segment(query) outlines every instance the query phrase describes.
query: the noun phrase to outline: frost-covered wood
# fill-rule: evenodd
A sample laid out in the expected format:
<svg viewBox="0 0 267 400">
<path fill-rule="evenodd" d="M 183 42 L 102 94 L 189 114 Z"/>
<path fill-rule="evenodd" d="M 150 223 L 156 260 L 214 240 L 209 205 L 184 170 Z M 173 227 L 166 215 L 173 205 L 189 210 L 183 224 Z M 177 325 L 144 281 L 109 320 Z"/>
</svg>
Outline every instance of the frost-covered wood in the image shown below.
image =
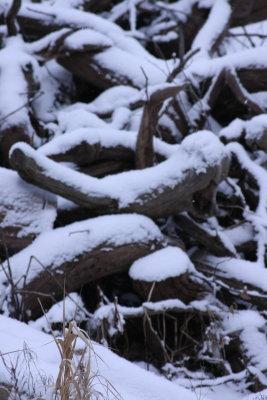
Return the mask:
<svg viewBox="0 0 267 400">
<path fill-rule="evenodd" d="M 267 210 L 266 136 L 267 122 L 266 1 L 210 0 L 153 1 L 149 0 L 76 0 L 10 1 L 0 2 L 0 163 L 10 168 L 9 149 L 14 142 L 10 155 L 12 165 L 19 173 L 9 170 L 0 171 L 0 214 L 1 236 L 0 312 L 22 319 L 41 315 L 38 296 L 46 308 L 63 297 L 64 276 L 67 290 L 75 290 L 82 296 L 92 338 L 106 343 L 131 360 L 141 360 L 163 368 L 166 375 L 188 386 L 186 377 L 191 376 L 196 388 L 238 381 L 239 388 L 257 391 L 266 386 L 267 359 L 265 331 L 267 288 L 266 284 Z M 154 218 L 153 224 L 145 215 Z"/>
<path fill-rule="evenodd" d="M 71 171 L 39 154 L 25 144 L 17 144 L 12 148 L 11 159 L 12 166 L 17 170 L 23 179 L 36 185 L 75 202 L 81 206 L 103 213 L 116 212 L 135 212 L 149 216 L 156 217 L 168 216 L 183 211 L 190 211 L 193 215 L 206 216 L 214 214 L 216 205 L 215 201 L 216 187 L 227 175 L 228 171 L 229 160 L 217 138 L 209 132 L 203 131 L 188 137 L 172 157 L 156 166 L 144 171 L 134 171 L 99 179 L 84 176 L 75 171 Z"/>
<path fill-rule="evenodd" d="M 16 286 L 16 291 L 23 295 L 23 304 L 26 309 L 31 309 L 32 317 L 43 314 L 37 299 L 40 298 L 44 307 L 50 306 L 55 299 L 60 299 L 64 294 L 64 287 L 69 292 L 79 289 L 86 283 L 97 280 L 102 277 L 127 270 L 135 260 L 167 245 L 167 241 L 153 222 L 144 216 L 132 215 L 121 215 L 100 217 L 76 223 L 44 233 L 37 238 L 29 247 L 11 257 L 4 265 L 0 275 L 1 284 L 8 282 L 9 265 L 12 271 L 12 278 Z M 3 293 L 2 302 L 5 298 L 5 294 Z"/>
<path fill-rule="evenodd" d="M 0 240 L 1 258 L 5 258 L 30 244 L 36 236 L 45 231 L 52 229 L 54 221 L 56 217 L 56 200 L 55 196 L 26 183 L 18 176 L 16 172 L 4 168 L 0 168 L 0 215 L 1 235 Z"/>
<path fill-rule="evenodd" d="M 186 304 L 195 299 L 201 299 L 210 288 L 200 277 L 184 251 L 179 248 L 169 246 L 164 249 L 155 252 L 134 262 L 130 269 L 129 274 L 133 281 L 133 286 L 136 291 L 144 301 L 158 301 L 177 298 Z"/>
<path fill-rule="evenodd" d="M 8 166 L 8 153 L 10 148 L 15 142 L 20 141 L 30 142 L 34 140 L 35 132 L 32 123 L 34 116 L 32 105 L 35 99 L 39 89 L 39 84 L 36 72 L 38 67 L 35 59 L 26 53 L 22 47 L 22 39 L 17 36 L 12 36 L 6 40 L 6 44 L 0 51 L 0 92 L 2 93 L 0 99 L 0 119 L 1 123 L 0 130 L 0 161 L 1 165 Z"/>
</svg>

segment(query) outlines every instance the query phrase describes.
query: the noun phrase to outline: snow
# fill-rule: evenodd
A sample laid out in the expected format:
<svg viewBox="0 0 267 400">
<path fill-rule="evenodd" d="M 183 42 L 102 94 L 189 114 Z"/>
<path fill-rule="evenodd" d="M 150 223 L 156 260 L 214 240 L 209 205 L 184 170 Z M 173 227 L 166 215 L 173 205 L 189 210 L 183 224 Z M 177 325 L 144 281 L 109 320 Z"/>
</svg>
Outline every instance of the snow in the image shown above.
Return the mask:
<svg viewBox="0 0 267 400">
<path fill-rule="evenodd" d="M 70 88 L 73 83 L 72 78 L 72 74 L 68 71 L 59 65 L 55 60 L 47 61 L 43 66 L 40 66 L 38 74 L 41 84 L 40 92 L 41 90 L 42 95 L 35 100 L 33 104 L 34 106 L 34 111 L 37 117 L 46 124 L 47 130 L 52 126 L 47 124 L 56 121 L 57 111 L 58 108 L 61 107 L 61 103 L 59 95 L 60 89 L 64 87 L 66 92 L 69 92 Z M 53 129 L 58 132 L 58 125 L 52 125 Z"/>
<path fill-rule="evenodd" d="M 0 216 L 1 228 L 6 228 L 11 227 L 18 231 L 16 235 L 20 238 L 30 235 L 36 235 L 45 231 L 49 231 L 53 228 L 53 224 L 56 217 L 56 197 L 53 195 L 34 186 L 27 183 L 20 178 L 16 172 L 9 169 L 0 168 Z"/>
<path fill-rule="evenodd" d="M 190 49 L 194 50 L 199 48 L 202 52 L 209 52 L 212 48 L 216 40 L 226 27 L 231 16 L 232 10 L 230 5 L 227 0 L 216 0 L 211 9 L 207 20 L 194 39 L 194 40 Z M 221 17 L 218 19 L 218 15 Z"/>
<path fill-rule="evenodd" d="M 235 227 L 224 230 L 224 233 L 233 245 L 236 246 L 240 245 L 240 244 L 252 241 L 255 234 L 253 227 L 250 223 L 242 223 L 244 224 Z"/>
<path fill-rule="evenodd" d="M 213 256 L 208 256 L 201 259 L 209 265 L 215 266 L 216 270 L 224 276 L 226 277 L 233 278 L 244 283 L 244 287 L 247 283 L 257 287 L 258 288 L 267 291 L 267 269 L 264 268 L 260 262 L 255 262 L 249 261 L 242 259 L 230 258 L 232 257 L 225 258 L 221 258 Z"/>
<path fill-rule="evenodd" d="M 52 331 L 51 330 L 52 324 L 62 324 L 62 316 L 64 315 L 65 320 L 66 324 L 75 319 L 78 325 L 80 321 L 85 321 L 87 317 L 87 313 L 84 312 L 85 308 L 80 296 L 74 292 L 68 294 L 65 299 L 53 305 L 46 313 L 46 314 L 34 321 L 29 321 L 29 325 L 35 329 L 41 330 L 48 333 Z"/>
<path fill-rule="evenodd" d="M 89 251 L 100 246 L 107 250 L 115 246 L 140 242 L 148 244 L 156 240 L 165 241 L 158 227 L 148 218 L 141 215 L 131 214 L 121 214 L 119 215 L 111 215 L 98 217 L 83 221 L 74 223 L 61 228 L 54 229 L 48 233 L 41 234 L 33 243 L 9 259 L 9 263 L 11 266 L 14 280 L 18 282 L 28 269 L 27 278 L 27 283 L 31 280 L 43 270 L 43 265 L 49 266 L 54 270 L 65 262 L 68 262 Z M 0 271 L 0 282 L 4 282 L 6 279 L 4 272 Z M 2 266 L 7 267 L 6 261 Z"/>
<path fill-rule="evenodd" d="M 94 56 L 94 60 L 102 67 L 112 71 L 116 78 L 117 83 L 122 83 L 126 84 L 130 83 L 137 88 L 142 88 L 146 86 L 148 80 L 148 85 L 154 85 L 166 80 L 168 74 L 165 63 L 159 66 L 155 63 L 145 58 L 129 52 L 124 49 L 125 48 L 112 47 Z M 124 74 L 127 69 L 127 75 Z"/>
<path fill-rule="evenodd" d="M 81 50 L 85 47 L 89 45 L 92 46 L 100 47 L 101 48 L 107 46 L 107 47 L 112 46 L 112 41 L 109 39 L 103 34 L 87 28 L 88 29 L 82 29 L 69 35 L 64 41 L 64 45 L 67 49 L 74 50 Z"/>
<path fill-rule="evenodd" d="M 243 310 L 239 311 L 235 311 L 234 313 L 227 313 L 225 316 L 223 323 L 224 334 L 227 335 L 236 331 L 247 329 L 248 326 L 250 327 L 259 328 L 263 327 L 266 323 L 265 319 L 261 316 L 260 316 L 258 312 L 251 310 Z M 249 325 L 248 325 L 248 321 L 249 321 Z"/>
<path fill-rule="evenodd" d="M 16 143 L 11 149 L 11 154 L 16 148 L 20 149 L 30 157 L 36 160 L 40 167 L 44 169 L 48 175 L 68 185 L 73 186 L 82 193 L 97 198 L 109 198 L 118 200 L 120 208 L 124 208 L 135 202 L 142 203 L 146 200 L 142 198 L 143 193 L 147 195 L 152 194 L 156 190 L 163 190 L 165 186 L 173 187 L 184 180 L 187 172 L 192 170 L 197 174 L 205 172 L 209 167 L 217 165 L 226 155 L 224 146 L 214 134 L 208 131 L 200 131 L 186 137 L 175 153 L 165 161 L 153 167 L 147 168 L 141 171 L 135 170 L 114 175 L 107 176 L 101 179 L 94 178 L 70 169 L 59 164 L 38 153 L 25 143 Z"/>
<path fill-rule="evenodd" d="M 17 125 L 23 127 L 26 135 L 28 134 L 32 136 L 34 132 L 31 125 L 26 106 L 28 103 L 28 85 L 23 72 L 32 69 L 34 78 L 38 82 L 37 77 L 38 65 L 35 59 L 26 53 L 23 48 L 23 39 L 19 36 L 7 38 L 5 42 L 5 47 L 2 48 L 0 52 L 0 93 L 8 93 L 8 96 L 0 95 L 0 105 L 1 113 L 0 117 L 1 125 L 1 129 L 9 128 L 11 126 Z"/>
<path fill-rule="evenodd" d="M 196 58 L 191 64 L 184 72 L 188 77 L 194 81 L 194 76 L 204 77 L 208 78 L 213 77 L 217 74 L 224 68 L 242 69 L 243 68 L 251 68 L 255 67 L 260 68 L 266 68 L 267 63 L 265 55 L 266 53 L 266 47 L 260 46 L 256 48 L 247 49 L 233 54 L 229 54 L 224 56 L 211 59 L 201 58 Z"/>
<path fill-rule="evenodd" d="M 63 132 L 67 132 L 75 130 L 85 127 L 88 128 L 104 128 L 108 126 L 104 121 L 94 114 L 88 111 L 82 109 L 80 110 L 63 110 L 58 113 L 58 128 Z"/>
<path fill-rule="evenodd" d="M 170 246 L 167 247 L 139 259 L 134 262 L 130 268 L 129 273 L 130 277 L 135 280 L 140 280 L 148 282 L 157 282 L 173 277 L 177 277 L 188 272 L 194 271 L 194 266 L 185 252 L 179 248 Z"/>
<path fill-rule="evenodd" d="M 228 140 L 238 140 L 241 136 L 243 132 L 245 135 L 245 139 L 249 141 L 259 140 L 267 130 L 267 114 L 263 114 L 253 117 L 247 121 L 237 118 L 230 123 L 227 127 L 223 128 L 220 132 L 219 136 Z"/>
<path fill-rule="evenodd" d="M 119 107 L 126 106 L 131 102 L 131 98 L 135 98 L 139 95 L 139 91 L 131 86 L 121 85 L 116 86 L 106 90 L 102 93 L 92 102 L 87 105 L 89 111 L 96 112 L 102 114 L 106 114 L 111 112 Z"/>
<path fill-rule="evenodd" d="M 28 18 L 36 18 L 36 14 L 41 18 L 44 24 L 48 23 L 52 19 L 54 24 L 64 27 L 67 26 L 73 28 L 90 28 L 94 31 L 107 35 L 113 31 L 123 33 L 123 30 L 117 25 L 107 20 L 89 12 L 84 12 L 79 10 L 64 8 L 63 12 L 62 7 L 54 6 L 53 7 L 42 4 L 32 4 L 23 3 L 19 11 L 19 15 Z"/>
<path fill-rule="evenodd" d="M 118 356 L 108 349 L 96 343 L 92 343 L 93 347 L 91 358 L 91 366 L 92 374 L 96 374 L 101 377 L 100 382 L 106 381 L 110 383 L 124 400 L 146 400 L 150 399 L 159 400 L 176 400 L 181 397 L 184 400 L 195 400 L 195 394 L 190 391 L 148 371 L 142 369 L 136 365 Z M 26 360 L 25 342 L 29 349 L 36 355 L 33 362 L 28 363 L 37 388 L 41 393 L 45 391 L 41 380 L 45 377 L 49 378 L 50 382 L 55 382 L 57 376 L 60 359 L 58 350 L 52 336 L 41 332 L 19 321 L 0 315 L 0 350 L 8 365 L 17 361 L 19 355 L 24 354 Z M 1 381 L 9 384 L 10 377 L 2 361 L 0 359 L 0 373 Z M 23 369 L 27 379 L 27 362 L 22 360 L 19 366 Z M 100 385 L 97 379 L 94 382 L 98 390 L 105 393 L 105 387 Z M 23 384 L 23 378 L 19 384 Z M 208 400 L 204 396 L 202 400 Z"/>
<path fill-rule="evenodd" d="M 223 324 L 224 332 L 227 335 L 233 332 L 240 331 L 239 336 L 245 348 L 247 356 L 249 360 L 249 364 L 255 367 L 260 371 L 263 371 L 267 369 L 267 347 L 266 334 L 260 330 L 266 328 L 266 321 L 258 312 L 251 310 L 243 310 L 239 311 L 234 311 L 234 313 L 228 313 L 224 318 Z"/>
<path fill-rule="evenodd" d="M 56 154 L 64 154 L 72 148 L 77 146 L 81 143 L 85 142 L 91 145 L 99 144 L 101 147 L 110 148 L 120 146 L 134 151 L 136 146 L 137 134 L 136 132 L 120 130 L 108 127 L 104 122 L 101 130 L 98 125 L 92 129 L 91 119 L 87 112 L 85 112 L 84 119 L 79 118 L 83 116 L 83 112 L 77 111 L 77 120 L 75 119 L 76 113 L 75 111 L 59 115 L 61 129 L 68 131 L 64 135 L 58 136 L 51 141 L 40 147 L 39 146 L 38 152 L 49 157 Z M 154 148 L 156 152 L 167 158 L 174 154 L 179 147 L 178 145 L 171 145 L 156 138 L 154 138 Z M 72 129 L 72 122 L 77 126 L 85 124 L 87 126 L 74 129 Z M 74 115 L 73 119 L 68 117 Z M 76 123 L 78 119 L 80 123 Z"/>
</svg>

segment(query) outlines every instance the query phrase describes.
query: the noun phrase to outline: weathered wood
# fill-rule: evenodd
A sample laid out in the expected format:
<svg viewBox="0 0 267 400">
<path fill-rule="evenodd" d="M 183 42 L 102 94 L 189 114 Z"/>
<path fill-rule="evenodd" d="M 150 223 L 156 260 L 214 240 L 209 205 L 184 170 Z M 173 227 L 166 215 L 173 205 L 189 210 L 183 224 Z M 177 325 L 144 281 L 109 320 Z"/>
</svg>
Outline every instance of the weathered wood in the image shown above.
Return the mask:
<svg viewBox="0 0 267 400">
<path fill-rule="evenodd" d="M 113 198 L 109 191 L 96 193 L 95 185 L 98 184 L 96 178 L 88 178 L 88 184 L 79 186 L 79 180 L 84 178 L 79 178 L 79 173 L 74 171 L 70 174 L 66 167 L 60 166 L 56 163 L 39 154 L 28 146 L 24 144 L 13 149 L 10 160 L 12 165 L 19 173 L 21 177 L 27 181 L 77 203 L 79 205 L 105 214 L 115 212 L 135 212 L 152 217 L 160 217 L 172 215 L 182 211 L 190 211 L 193 215 L 200 216 L 205 216 L 212 215 L 215 210 L 215 196 L 217 184 L 227 176 L 229 161 L 227 157 L 223 158 L 218 165 L 207 166 L 206 171 L 200 172 L 196 172 L 193 168 L 184 170 L 182 179 L 178 174 L 177 182 L 169 184 L 161 183 L 159 187 L 156 187 L 148 192 L 146 187 L 142 186 L 142 171 L 136 171 L 136 178 L 141 184 L 139 192 L 128 204 L 119 206 L 120 196 Z M 113 181 L 108 183 L 114 186 L 121 185 L 120 175 L 116 175 Z M 173 177 L 173 170 L 169 170 L 168 163 L 173 161 L 166 160 L 167 165 L 164 171 L 167 181 L 169 172 Z M 65 182 L 65 176 L 68 176 L 68 183 Z"/>
<path fill-rule="evenodd" d="M 92 144 L 87 141 L 77 142 L 77 143 L 69 148 L 67 151 L 63 152 L 58 151 L 50 154 L 41 150 L 42 153 L 46 155 L 51 159 L 55 161 L 62 162 L 70 162 L 74 163 L 79 166 L 89 167 L 88 165 L 103 161 L 123 161 L 133 163 L 134 159 L 134 151 L 130 148 L 125 145 L 120 145 L 109 147 L 104 146 L 99 142 Z"/>
<path fill-rule="evenodd" d="M 95 194 L 89 195 L 76 188 L 75 185 L 66 184 L 64 181 L 58 180 L 53 177 L 53 173 L 49 175 L 42 166 L 37 163 L 35 159 L 30 157 L 20 149 L 15 149 L 11 158 L 12 167 L 20 171 L 20 176 L 27 181 L 52 192 L 52 193 L 56 193 L 70 200 L 75 202 L 81 206 L 96 209 L 106 208 L 110 211 L 116 211 L 118 208 L 117 200 L 100 194 Z"/>
<path fill-rule="evenodd" d="M 102 161 L 104 162 L 100 162 L 89 165 L 82 166 L 78 168 L 79 171 L 85 174 L 95 177 L 100 178 L 104 177 L 108 175 L 115 174 L 134 169 L 134 162 L 128 161 Z"/>
<path fill-rule="evenodd" d="M 175 223 L 185 232 L 191 237 L 195 238 L 198 242 L 215 255 L 220 257 L 235 256 L 224 244 L 220 237 L 214 232 L 209 232 L 203 227 L 188 216 L 179 214 L 179 215 L 174 217 Z"/>
<path fill-rule="evenodd" d="M 52 228 L 56 215 L 56 201 L 55 197 L 46 192 L 28 184 L 19 178 L 16 172 L 4 168 L 0 168 L 0 257 L 2 260 L 7 258 L 16 252 L 24 248 L 32 242 L 38 235 L 44 231 Z"/>
<path fill-rule="evenodd" d="M 132 280 L 134 289 L 137 294 L 141 297 L 143 301 L 152 301 L 152 302 L 170 299 L 178 299 L 187 304 L 191 301 L 199 299 L 204 296 L 207 291 L 207 287 L 203 284 L 201 285 L 199 281 L 197 282 L 190 278 L 190 274 L 186 273 L 179 276 L 170 278 L 157 282 L 147 282 L 139 280 Z"/>
<path fill-rule="evenodd" d="M 120 75 L 109 70 L 95 61 L 94 56 L 89 53 L 83 52 L 78 52 L 67 57 L 61 57 L 57 60 L 60 65 L 67 69 L 75 75 L 92 84 L 100 88 L 105 89 L 118 85 L 129 85 L 135 87 L 135 85 L 131 79 L 126 75 Z"/>
<path fill-rule="evenodd" d="M 38 276 L 25 286 L 21 293 L 23 294 L 24 308 L 31 310 L 31 317 L 35 318 L 43 314 L 37 299 L 39 296 L 45 309 L 53 304 L 54 299 L 61 300 L 64 296 L 64 284 L 67 292 L 71 292 L 80 289 L 83 285 L 87 283 L 115 273 L 126 271 L 135 260 L 150 253 L 154 247 L 158 248 L 162 246 L 160 243 L 153 242 L 149 243 L 134 243 L 113 247 L 106 248 L 105 244 L 87 253 L 77 257 L 70 262 L 61 264 L 55 271 L 47 266 Z"/>
<path fill-rule="evenodd" d="M 164 101 L 169 97 L 173 97 L 186 88 L 188 84 L 185 84 L 180 86 L 168 87 L 158 90 L 152 94 L 145 104 L 143 109 L 143 113 L 139 130 L 137 139 L 135 155 L 135 166 L 137 169 L 141 169 L 152 166 L 154 161 L 153 140 L 153 136 L 155 135 L 157 122 L 158 120 L 160 110 Z"/>
</svg>

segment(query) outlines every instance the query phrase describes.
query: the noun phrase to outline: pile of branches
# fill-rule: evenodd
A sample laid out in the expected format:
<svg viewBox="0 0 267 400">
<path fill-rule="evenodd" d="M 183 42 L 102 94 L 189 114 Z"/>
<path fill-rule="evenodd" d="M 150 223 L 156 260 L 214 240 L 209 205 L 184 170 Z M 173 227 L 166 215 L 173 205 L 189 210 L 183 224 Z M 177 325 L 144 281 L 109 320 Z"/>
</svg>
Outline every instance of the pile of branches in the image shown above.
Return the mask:
<svg viewBox="0 0 267 400">
<path fill-rule="evenodd" d="M 158 366 L 170 377 L 204 370 L 208 377 L 223 377 L 223 381 L 240 380 L 255 392 L 267 386 L 264 373 L 267 368 L 249 337 L 265 346 L 267 285 L 265 264 L 267 215 L 266 169 L 267 131 L 267 84 L 266 37 L 259 24 L 267 18 L 267 1 L 217 0 L 213 1 L 189 0 L 174 1 L 128 0 L 115 1 L 95 0 L 21 2 L 14 0 L 0 4 L 0 153 L 1 287 L 2 311 L 23 320 L 38 320 L 66 295 L 77 292 L 84 303 L 82 318 L 94 339 L 107 343 L 130 360 L 142 360 Z"/>
</svg>

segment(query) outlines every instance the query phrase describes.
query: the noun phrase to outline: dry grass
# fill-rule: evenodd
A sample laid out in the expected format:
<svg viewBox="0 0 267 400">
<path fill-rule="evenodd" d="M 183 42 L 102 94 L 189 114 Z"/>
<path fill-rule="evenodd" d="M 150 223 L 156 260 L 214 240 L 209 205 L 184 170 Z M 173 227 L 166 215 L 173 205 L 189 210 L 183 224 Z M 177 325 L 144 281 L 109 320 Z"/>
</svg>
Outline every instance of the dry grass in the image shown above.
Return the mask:
<svg viewBox="0 0 267 400">
<path fill-rule="evenodd" d="M 54 338 L 61 356 L 61 362 L 59 368 L 59 372 L 56 381 L 52 396 L 52 400 L 96 400 L 101 399 L 105 400 L 112 399 L 122 400 L 122 398 L 110 382 L 99 374 L 92 371 L 91 364 L 92 357 L 98 358 L 94 351 L 91 341 L 86 332 L 82 331 L 73 319 L 69 324 L 68 329 L 64 329 L 64 334 L 63 338 Z M 76 345 L 79 341 L 79 346 Z"/>
<path fill-rule="evenodd" d="M 32 354 L 28 348 L 15 352 L 0 354 L 3 363 L 10 378 L 10 385 L 6 386 L 0 385 L 0 400 L 20 400 L 106 400 L 122 400 L 122 398 L 110 382 L 98 373 L 93 371 L 91 362 L 93 357 L 97 368 L 100 359 L 95 352 L 93 346 L 87 333 L 79 328 L 75 320 L 69 323 L 68 328 L 64 328 L 63 337 L 61 338 L 57 337 L 53 334 L 56 345 L 60 354 L 60 359 L 59 371 L 55 383 L 51 384 L 47 384 L 48 380 L 42 377 L 42 388 L 36 384 L 32 370 L 34 367 L 36 372 L 38 368 L 34 361 Z M 16 359 L 10 365 L 5 359 L 10 353 L 18 353 Z M 47 393 L 38 397 L 37 392 Z M 19 361 L 24 358 L 23 364 Z M 65 327 L 65 320 L 62 325 Z"/>
<path fill-rule="evenodd" d="M 94 389 L 94 381 L 97 376 L 91 370 L 91 356 L 93 349 L 90 341 L 87 335 L 77 327 L 76 321 L 71 321 L 68 328 L 65 330 L 63 339 L 55 338 L 55 340 L 59 350 L 61 358 L 61 362 L 59 367 L 59 371 L 55 386 L 55 395 L 61 400 L 84 400 L 101 398 L 105 398 L 100 392 Z M 77 340 L 79 337 L 84 345 L 83 349 L 79 351 L 76 350 Z"/>
</svg>

